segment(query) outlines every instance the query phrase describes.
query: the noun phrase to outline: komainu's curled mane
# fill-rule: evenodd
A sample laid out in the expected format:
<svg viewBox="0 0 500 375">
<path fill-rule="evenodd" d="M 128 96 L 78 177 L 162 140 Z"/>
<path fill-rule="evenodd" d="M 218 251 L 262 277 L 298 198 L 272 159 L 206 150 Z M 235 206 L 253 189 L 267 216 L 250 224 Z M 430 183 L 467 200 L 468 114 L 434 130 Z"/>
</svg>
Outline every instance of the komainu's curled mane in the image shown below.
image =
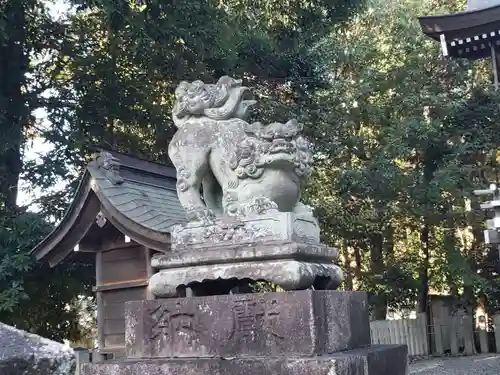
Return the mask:
<svg viewBox="0 0 500 375">
<path fill-rule="evenodd" d="M 238 118 L 242 119 L 246 118 L 249 111 L 249 107 L 257 102 L 253 99 L 250 90 L 246 87 L 242 86 L 242 80 L 237 80 L 227 76 L 222 76 L 216 84 L 206 84 L 199 80 L 190 83 L 185 81 L 181 82 L 175 91 L 175 103 L 172 111 L 173 121 L 178 128 L 181 128 L 185 122 L 195 117 L 206 117 L 213 120 L 227 120 L 231 118 Z"/>
</svg>

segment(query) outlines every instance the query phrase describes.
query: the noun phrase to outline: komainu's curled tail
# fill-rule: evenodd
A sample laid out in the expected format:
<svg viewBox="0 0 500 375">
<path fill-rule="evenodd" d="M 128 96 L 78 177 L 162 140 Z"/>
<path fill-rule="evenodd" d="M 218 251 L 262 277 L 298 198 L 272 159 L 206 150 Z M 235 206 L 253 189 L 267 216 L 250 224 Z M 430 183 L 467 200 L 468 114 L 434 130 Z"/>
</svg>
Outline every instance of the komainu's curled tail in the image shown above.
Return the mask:
<svg viewBox="0 0 500 375">
<path fill-rule="evenodd" d="M 175 125 L 179 128 L 183 126 L 185 122 L 194 117 L 200 119 L 204 117 L 209 119 L 218 121 L 225 120 L 232 118 L 238 118 L 243 119 L 247 117 L 249 107 L 256 103 L 250 91 L 247 87 L 242 86 L 242 80 L 237 80 L 227 76 L 222 76 L 216 84 L 206 84 L 199 80 L 190 83 L 185 81 L 181 82 L 175 91 L 175 102 L 172 111 L 172 117 Z"/>
</svg>

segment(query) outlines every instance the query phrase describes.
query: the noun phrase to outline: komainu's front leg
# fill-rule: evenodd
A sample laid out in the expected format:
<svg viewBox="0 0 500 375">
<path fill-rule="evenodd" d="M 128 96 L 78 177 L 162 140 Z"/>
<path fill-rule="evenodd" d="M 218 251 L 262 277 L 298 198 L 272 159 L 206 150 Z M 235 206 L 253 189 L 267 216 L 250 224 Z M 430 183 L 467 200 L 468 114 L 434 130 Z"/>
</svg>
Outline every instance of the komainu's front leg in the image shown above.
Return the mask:
<svg viewBox="0 0 500 375">
<path fill-rule="evenodd" d="M 178 148 L 171 142 L 169 149 L 169 155 L 177 171 L 177 191 L 179 200 L 186 212 L 188 220 L 206 220 L 211 219 L 214 215 L 206 206 L 202 198 L 200 188 L 204 176 L 208 171 L 209 166 L 208 162 L 209 148 L 200 148 L 194 147 Z"/>
</svg>

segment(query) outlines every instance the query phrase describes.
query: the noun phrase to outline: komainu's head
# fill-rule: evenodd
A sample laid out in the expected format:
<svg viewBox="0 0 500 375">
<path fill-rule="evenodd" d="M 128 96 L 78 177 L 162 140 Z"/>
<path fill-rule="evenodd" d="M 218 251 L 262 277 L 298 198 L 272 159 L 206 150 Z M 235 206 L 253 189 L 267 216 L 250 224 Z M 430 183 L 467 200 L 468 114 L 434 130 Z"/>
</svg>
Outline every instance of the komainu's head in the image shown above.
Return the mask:
<svg viewBox="0 0 500 375">
<path fill-rule="evenodd" d="M 216 84 L 206 84 L 199 80 L 190 83 L 185 81 L 181 82 L 175 91 L 175 103 L 172 112 L 172 116 L 175 124 L 179 129 L 188 119 L 206 117 L 213 120 L 227 120 L 233 118 L 239 118 L 245 120 L 249 113 L 249 108 L 256 103 L 251 92 L 247 87 L 242 86 L 242 80 L 237 80 L 227 76 L 222 76 Z"/>
</svg>

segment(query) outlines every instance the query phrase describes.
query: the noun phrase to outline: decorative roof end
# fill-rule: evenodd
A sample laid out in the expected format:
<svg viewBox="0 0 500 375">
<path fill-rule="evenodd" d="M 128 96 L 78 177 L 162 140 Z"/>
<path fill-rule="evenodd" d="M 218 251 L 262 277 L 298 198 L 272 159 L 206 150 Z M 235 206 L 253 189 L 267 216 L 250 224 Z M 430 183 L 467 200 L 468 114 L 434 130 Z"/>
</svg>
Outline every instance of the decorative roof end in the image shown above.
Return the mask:
<svg viewBox="0 0 500 375">
<path fill-rule="evenodd" d="M 116 185 L 123 184 L 124 180 L 120 174 L 120 164 L 119 160 L 110 153 L 103 150 L 102 152 L 94 154 L 92 158 L 94 161 L 97 167 L 103 171 L 107 179 Z"/>
</svg>

